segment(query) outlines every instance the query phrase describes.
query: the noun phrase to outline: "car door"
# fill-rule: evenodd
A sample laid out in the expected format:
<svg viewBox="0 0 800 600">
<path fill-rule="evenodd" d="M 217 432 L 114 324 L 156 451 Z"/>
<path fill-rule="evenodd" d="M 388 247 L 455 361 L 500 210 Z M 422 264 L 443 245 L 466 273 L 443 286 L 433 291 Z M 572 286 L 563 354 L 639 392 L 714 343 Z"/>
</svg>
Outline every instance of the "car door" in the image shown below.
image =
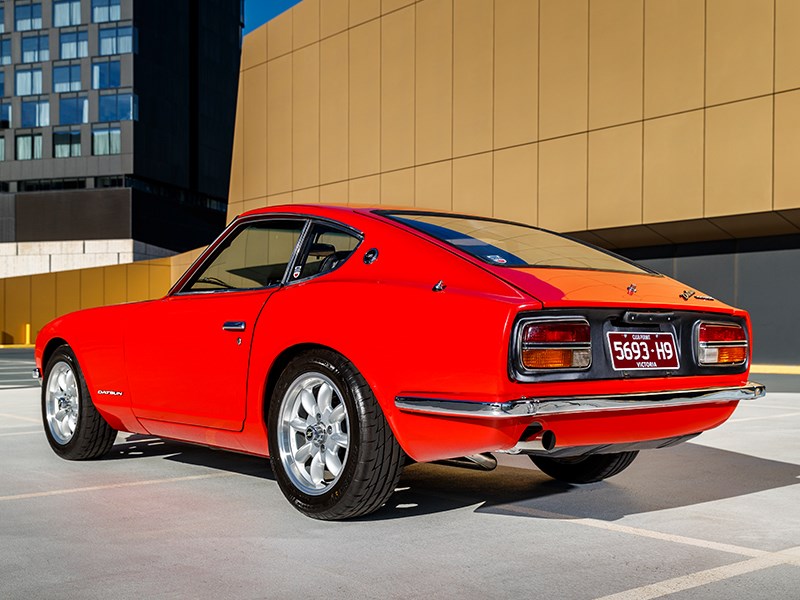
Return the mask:
<svg viewBox="0 0 800 600">
<path fill-rule="evenodd" d="M 183 285 L 164 299 L 141 304 L 126 333 L 125 349 L 134 415 L 147 426 L 147 421 L 159 421 L 237 431 L 242 429 L 245 415 L 248 365 L 253 332 L 264 305 L 283 283 L 306 224 L 305 219 L 261 218 L 246 220 L 232 230 Z"/>
</svg>

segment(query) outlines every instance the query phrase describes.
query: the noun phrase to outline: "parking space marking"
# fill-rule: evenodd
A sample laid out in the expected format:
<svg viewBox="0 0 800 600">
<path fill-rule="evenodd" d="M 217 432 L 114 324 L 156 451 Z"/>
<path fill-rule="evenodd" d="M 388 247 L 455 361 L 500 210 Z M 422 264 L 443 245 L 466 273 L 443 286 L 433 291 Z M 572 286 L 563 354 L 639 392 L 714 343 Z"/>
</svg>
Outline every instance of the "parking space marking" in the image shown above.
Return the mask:
<svg viewBox="0 0 800 600">
<path fill-rule="evenodd" d="M 78 488 L 70 488 L 40 492 L 4 496 L 0 496 L 0 502 L 55 496 L 77 493 L 81 493 L 153 485 L 157 485 L 190 481 L 201 480 L 225 477 L 231 477 L 237 475 L 236 473 L 212 473 L 208 474 L 159 479 L 146 480 L 104 485 L 91 486 Z"/>
<path fill-rule="evenodd" d="M 628 590 L 624 592 L 605 596 L 595 600 L 650 600 L 721 581 L 771 567 L 788 564 L 800 566 L 800 547 L 790 549 L 768 554 L 732 564 L 697 572 Z"/>
<path fill-rule="evenodd" d="M 619 533 L 627 534 L 686 545 L 751 557 L 760 557 L 770 554 L 766 551 L 730 544 L 716 542 L 672 534 L 665 533 L 589 518 L 575 518 L 568 515 L 535 509 L 523 506 L 505 505 L 500 505 L 495 508 L 523 515 L 549 519 L 557 519 L 561 521 Z"/>
<path fill-rule="evenodd" d="M 800 410 L 795 412 L 761 416 L 755 417 L 751 417 L 733 418 L 728 421 L 730 422 L 743 422 L 763 420 L 784 418 L 789 417 L 796 416 L 800 415 Z"/>
<path fill-rule="evenodd" d="M 0 437 L 8 437 L 13 436 L 30 435 L 37 434 L 37 435 L 42 433 L 40 429 L 35 431 L 13 432 L 4 433 L 0 433 Z"/>
<path fill-rule="evenodd" d="M 0 413 L 0 418 L 7 418 L 20 420 L 30 422 L 36 423 L 40 423 L 40 419 L 36 419 L 28 417 L 19 416 L 5 413 Z"/>
</svg>

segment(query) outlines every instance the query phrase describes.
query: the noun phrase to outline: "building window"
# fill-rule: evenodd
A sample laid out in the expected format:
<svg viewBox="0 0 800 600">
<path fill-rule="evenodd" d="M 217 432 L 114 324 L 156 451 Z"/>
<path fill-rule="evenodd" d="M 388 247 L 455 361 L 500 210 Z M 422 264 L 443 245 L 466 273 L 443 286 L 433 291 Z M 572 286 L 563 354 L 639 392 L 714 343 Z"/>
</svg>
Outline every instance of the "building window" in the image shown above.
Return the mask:
<svg viewBox="0 0 800 600">
<path fill-rule="evenodd" d="M 0 161 L 4 161 L 5 159 L 5 139 L 2 137 L 0 137 Z"/>
<path fill-rule="evenodd" d="M 121 83 L 120 74 L 120 60 L 113 60 L 111 61 L 97 62 L 92 64 L 92 85 L 93 89 L 106 89 L 119 87 Z"/>
<path fill-rule="evenodd" d="M 81 156 L 81 137 L 80 130 L 73 130 L 55 131 L 53 135 L 54 158 L 78 157 Z"/>
<path fill-rule="evenodd" d="M 77 25 L 81 23 L 80 4 L 80 0 L 56 0 L 53 4 L 53 27 L 59 27 Z"/>
<path fill-rule="evenodd" d="M 11 64 L 11 38 L 0 40 L 0 64 L 5 65 Z"/>
<path fill-rule="evenodd" d="M 95 177 L 95 188 L 115 188 L 124 187 L 124 178 L 121 176 L 105 176 L 101 177 Z"/>
<path fill-rule="evenodd" d="M 62 92 L 77 91 L 81 89 L 81 84 L 80 65 L 65 65 L 53 67 L 52 71 L 53 75 L 53 92 Z"/>
<path fill-rule="evenodd" d="M 59 101 L 59 124 L 64 125 L 72 125 L 84 123 L 88 123 L 88 99 L 85 97 L 61 97 Z"/>
<path fill-rule="evenodd" d="M 133 120 L 138 120 L 138 105 L 137 98 L 134 94 L 128 93 L 117 93 L 115 94 L 101 95 L 99 99 L 99 122 L 107 122 Z"/>
<path fill-rule="evenodd" d="M 16 95 L 21 96 L 40 94 L 42 93 L 42 69 L 37 69 L 16 70 Z"/>
<path fill-rule="evenodd" d="M 0 33 L 1 33 L 5 32 L 4 17 L 5 17 L 4 12 L 4 8 L 1 4 L 0 7 Z"/>
<path fill-rule="evenodd" d="M 21 102 L 21 127 L 43 127 L 50 125 L 49 112 L 49 102 L 46 100 L 31 100 Z"/>
<path fill-rule="evenodd" d="M 12 105 L 9 103 L 0 103 L 0 129 L 7 129 L 11 128 L 12 124 Z"/>
<path fill-rule="evenodd" d="M 26 36 L 22 38 L 22 62 L 27 63 L 49 61 L 49 39 L 47 35 L 37 35 L 35 36 Z"/>
<path fill-rule="evenodd" d="M 15 6 L 15 27 L 17 31 L 25 31 L 38 29 L 42 29 L 42 11 L 40 2 L 33 4 L 23 4 Z"/>
<path fill-rule="evenodd" d="M 6 96 L 5 95 L 4 71 L 0 70 L 0 97 Z"/>
<path fill-rule="evenodd" d="M 61 32 L 60 37 L 60 59 L 74 59 L 88 56 L 88 31 L 71 31 L 69 32 Z"/>
<path fill-rule="evenodd" d="M 42 134 L 30 134 L 28 135 L 18 135 L 16 138 L 16 160 L 36 160 L 42 158 Z"/>
<path fill-rule="evenodd" d="M 19 192 L 33 192 L 42 191 L 61 190 L 86 189 L 86 178 L 65 178 L 63 179 L 53 179 L 31 180 L 18 181 L 18 186 L 17 188 Z"/>
<path fill-rule="evenodd" d="M 120 18 L 120 0 L 92 0 L 92 18 L 93 22 L 97 23 L 113 21 L 118 21 Z"/>
<path fill-rule="evenodd" d="M 110 155 L 116 155 L 121 153 L 121 133 L 119 127 L 95 127 L 92 131 L 92 137 L 93 155 L 97 156 Z"/>
<path fill-rule="evenodd" d="M 133 51 L 133 26 L 116 26 L 99 30 L 99 43 L 100 55 L 111 55 L 129 53 Z"/>
</svg>

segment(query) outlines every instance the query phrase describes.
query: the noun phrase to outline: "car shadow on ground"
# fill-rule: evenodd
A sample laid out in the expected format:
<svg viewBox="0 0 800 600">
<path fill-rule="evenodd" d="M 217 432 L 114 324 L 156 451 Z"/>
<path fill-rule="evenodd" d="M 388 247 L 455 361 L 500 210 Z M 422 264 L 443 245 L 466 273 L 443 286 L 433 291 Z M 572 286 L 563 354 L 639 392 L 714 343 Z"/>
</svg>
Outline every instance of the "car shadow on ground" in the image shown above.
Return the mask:
<svg viewBox="0 0 800 600">
<path fill-rule="evenodd" d="M 500 466 L 490 473 L 431 464 L 413 465 L 404 471 L 398 490 L 381 510 L 365 519 L 392 519 L 439 512 L 475 505 L 476 512 L 514 515 L 532 518 L 591 518 L 613 522 L 627 515 L 683 507 L 740 496 L 797 484 L 800 476 L 800 466 L 688 443 L 668 450 L 643 452 L 625 472 L 606 481 L 587 485 L 573 485 L 557 482 L 535 469 Z"/>
<path fill-rule="evenodd" d="M 267 458 L 243 454 L 168 440 L 153 436 L 137 434 L 124 434 L 124 439 L 118 438 L 111 451 L 102 460 L 136 459 L 152 457 L 159 457 L 179 463 L 210 468 L 253 477 L 275 481 Z"/>
<path fill-rule="evenodd" d="M 384 507 L 360 520 L 386 520 L 432 514 L 473 506 L 477 512 L 544 518 L 590 518 L 613 521 L 628 515 L 689 506 L 797 484 L 800 476 L 800 466 L 688 443 L 671 449 L 642 452 L 628 469 L 618 476 L 602 482 L 586 485 L 573 485 L 555 481 L 536 469 L 502 466 L 490 472 L 436 464 L 412 464 L 406 468 L 394 493 Z M 105 460 L 115 460 L 159 457 L 179 463 L 205 467 L 275 481 L 268 459 L 177 442 L 146 435 L 126 434 L 113 448 Z"/>
</svg>

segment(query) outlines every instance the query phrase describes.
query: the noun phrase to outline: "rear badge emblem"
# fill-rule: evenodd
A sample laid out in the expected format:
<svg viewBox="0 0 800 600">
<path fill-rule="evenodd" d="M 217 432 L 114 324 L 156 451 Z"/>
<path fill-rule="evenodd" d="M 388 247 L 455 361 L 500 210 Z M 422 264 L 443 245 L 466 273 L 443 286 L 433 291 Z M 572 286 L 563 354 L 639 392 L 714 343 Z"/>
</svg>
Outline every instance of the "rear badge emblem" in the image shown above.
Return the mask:
<svg viewBox="0 0 800 600">
<path fill-rule="evenodd" d="M 628 295 L 634 295 L 637 291 L 637 286 L 634 284 L 632 284 L 628 286 L 627 291 Z"/>
<path fill-rule="evenodd" d="M 682 297 L 684 301 L 687 301 L 695 295 L 695 291 L 691 290 L 684 290 L 680 295 L 681 299 Z"/>
</svg>

